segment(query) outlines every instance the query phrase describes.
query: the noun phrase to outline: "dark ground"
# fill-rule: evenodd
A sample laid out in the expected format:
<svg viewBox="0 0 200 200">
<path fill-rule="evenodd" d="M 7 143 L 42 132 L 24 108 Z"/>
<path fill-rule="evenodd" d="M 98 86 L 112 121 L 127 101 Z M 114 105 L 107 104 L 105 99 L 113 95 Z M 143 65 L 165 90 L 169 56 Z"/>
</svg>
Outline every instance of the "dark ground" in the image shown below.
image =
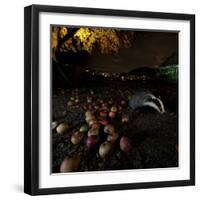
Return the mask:
<svg viewBox="0 0 200 200">
<path fill-rule="evenodd" d="M 70 129 L 61 135 L 57 134 L 54 128 L 52 132 L 52 172 L 55 173 L 59 172 L 59 168 L 62 161 L 66 156 L 72 156 L 77 154 L 81 155 L 81 162 L 79 171 L 88 171 L 111 170 L 128 169 L 157 168 L 174 167 L 178 166 L 178 153 L 177 149 L 178 145 L 178 134 L 177 111 L 177 85 L 150 83 L 152 84 L 143 84 L 135 82 L 130 84 L 124 83 L 114 83 L 108 84 L 104 84 L 99 87 L 96 83 L 94 88 L 66 89 L 60 89 L 53 95 L 52 108 L 52 115 L 53 121 L 69 123 Z M 137 90 L 142 87 L 148 89 L 161 98 L 164 104 L 166 111 L 164 114 L 154 113 L 145 113 L 137 111 L 134 111 L 128 106 L 123 107 L 122 112 L 117 115 L 115 119 L 108 119 L 109 123 L 113 124 L 120 136 L 127 136 L 130 140 L 133 147 L 131 151 L 128 155 L 121 151 L 119 145 L 119 141 L 115 142 L 115 147 L 113 152 L 106 160 L 102 160 L 98 154 L 99 144 L 92 151 L 88 151 L 85 144 L 87 133 L 79 145 L 73 145 L 70 140 L 72 133 L 80 128 L 81 125 L 85 124 L 84 109 L 85 105 L 92 107 L 99 99 L 106 103 L 111 99 L 113 99 L 113 105 L 118 105 L 122 99 L 128 102 L 128 98 Z M 66 106 L 71 96 L 78 96 L 80 102 L 71 106 Z M 120 120 L 123 113 L 129 116 L 129 122 L 123 125 Z M 102 143 L 105 139 L 101 126 L 100 133 L 102 135 L 101 139 Z M 87 104 L 87 97 L 92 97 L 92 103 Z M 90 95 L 91 90 L 95 93 Z"/>
</svg>

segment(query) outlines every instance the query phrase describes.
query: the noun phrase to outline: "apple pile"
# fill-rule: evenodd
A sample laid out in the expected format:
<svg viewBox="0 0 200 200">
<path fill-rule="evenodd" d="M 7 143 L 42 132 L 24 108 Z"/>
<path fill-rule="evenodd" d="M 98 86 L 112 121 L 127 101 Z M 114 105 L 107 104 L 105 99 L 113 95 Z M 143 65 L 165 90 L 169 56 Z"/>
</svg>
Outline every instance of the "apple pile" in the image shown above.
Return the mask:
<svg viewBox="0 0 200 200">
<path fill-rule="evenodd" d="M 82 125 L 79 130 L 78 132 L 74 132 L 71 137 L 71 143 L 75 145 L 80 143 L 83 138 L 84 133 L 86 136 L 86 142 L 85 142 L 87 150 L 91 150 L 95 147 L 99 146 L 99 152 L 98 150 L 99 156 L 103 159 L 105 159 L 113 152 L 116 141 L 119 139 L 119 144 L 121 150 L 127 154 L 131 151 L 132 147 L 131 148 L 131 143 L 127 137 L 122 136 L 120 139 L 119 138 L 119 132 L 118 134 L 114 127 L 115 126 L 110 123 L 109 122 L 109 118 L 113 119 L 117 114 L 118 109 L 115 105 L 110 108 L 110 111 L 106 110 L 105 111 L 105 104 L 103 104 L 104 108 L 104 110 L 97 112 L 92 111 L 88 109 L 85 113 L 85 118 L 86 124 Z M 128 122 L 128 117 L 126 116 L 122 116 L 121 124 L 122 123 Z M 100 138 L 101 138 L 101 134 L 107 134 L 106 135 L 106 140 L 102 142 Z M 100 130 L 101 127 L 103 127 L 103 133 Z"/>
<path fill-rule="evenodd" d="M 98 155 L 105 161 L 114 151 L 117 144 L 123 153 L 129 154 L 132 148 L 132 146 L 129 138 L 124 136 L 116 130 L 116 127 L 112 124 L 115 124 L 114 121 L 119 121 L 122 125 L 126 125 L 129 121 L 129 117 L 125 114 L 124 115 L 123 109 L 126 108 L 127 103 L 124 99 L 118 104 L 114 104 L 112 98 L 105 103 L 102 99 L 96 99 L 94 104 L 94 98 L 89 95 L 86 99 L 87 103 L 82 106 L 85 111 L 85 123 L 81 125 L 77 130 L 72 133 L 71 138 L 71 143 L 74 145 L 79 145 L 82 141 L 85 143 L 85 147 L 86 151 L 98 151 Z M 62 162 L 60 171 L 63 172 L 73 171 L 77 169 L 80 162 L 80 156 L 77 158 L 70 158 L 66 157 Z M 69 128 L 66 123 L 61 123 L 57 128 L 57 132 L 60 133 L 66 132 L 64 131 Z M 68 106 L 75 105 L 73 104 L 78 103 L 79 96 L 71 97 L 69 103 L 68 101 Z M 92 95 L 95 92 L 91 91 Z"/>
</svg>

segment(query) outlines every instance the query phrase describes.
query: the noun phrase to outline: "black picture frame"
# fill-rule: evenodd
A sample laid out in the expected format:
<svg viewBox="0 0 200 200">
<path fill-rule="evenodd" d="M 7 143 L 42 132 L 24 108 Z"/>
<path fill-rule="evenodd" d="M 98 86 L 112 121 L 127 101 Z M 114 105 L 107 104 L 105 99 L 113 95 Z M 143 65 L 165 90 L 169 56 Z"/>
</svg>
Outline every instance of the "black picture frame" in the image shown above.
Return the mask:
<svg viewBox="0 0 200 200">
<path fill-rule="evenodd" d="M 24 8 L 24 71 L 24 117 L 24 192 L 31 195 L 57 194 L 62 193 L 92 192 L 97 191 L 122 190 L 133 189 L 165 187 L 195 185 L 195 16 L 190 14 L 182 14 L 168 13 L 152 12 L 134 11 L 118 10 L 100 9 L 92 8 L 70 7 L 51 6 L 41 5 L 32 5 Z M 39 189 L 39 91 L 39 54 L 38 56 L 39 48 L 39 12 L 61 13 L 65 13 L 88 14 L 93 15 L 116 16 L 134 17 L 159 19 L 182 20 L 188 20 L 190 24 L 190 179 L 188 180 L 167 181 L 157 182 L 139 183 L 117 184 L 85 186 L 76 187 L 48 188 Z"/>
</svg>

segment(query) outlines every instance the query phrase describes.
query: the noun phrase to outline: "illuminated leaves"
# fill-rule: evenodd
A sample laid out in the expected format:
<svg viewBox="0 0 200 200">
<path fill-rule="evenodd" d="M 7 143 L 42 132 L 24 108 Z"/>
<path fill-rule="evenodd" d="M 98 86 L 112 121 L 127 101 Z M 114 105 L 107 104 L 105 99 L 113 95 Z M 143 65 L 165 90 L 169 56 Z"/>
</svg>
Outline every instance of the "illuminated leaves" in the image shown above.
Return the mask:
<svg viewBox="0 0 200 200">
<path fill-rule="evenodd" d="M 51 43 L 52 47 L 53 48 L 57 48 L 58 42 L 58 29 L 56 28 L 55 27 L 52 31 L 52 45 Z"/>
<path fill-rule="evenodd" d="M 59 36 L 60 38 L 64 38 L 64 36 L 66 36 L 68 32 L 67 28 L 65 27 L 61 27 L 60 31 L 59 32 Z"/>
<path fill-rule="evenodd" d="M 82 44 L 82 49 L 90 53 L 92 52 L 93 46 L 96 41 L 96 38 L 93 30 L 88 28 L 80 28 L 74 35 L 74 39 L 76 39 L 79 44 L 80 45 Z M 78 47 L 81 48 L 80 46 Z"/>
<path fill-rule="evenodd" d="M 84 50 L 91 54 L 94 49 L 94 48 L 98 48 L 102 54 L 107 54 L 118 53 L 120 48 L 126 47 L 127 48 L 131 46 L 131 42 L 133 38 L 134 33 L 129 31 L 129 34 L 127 31 L 123 31 L 111 29 L 95 28 L 80 28 L 73 33 L 73 34 L 68 37 L 67 38 L 69 30 L 65 27 L 57 27 L 52 30 L 52 48 L 57 48 L 60 41 L 61 43 L 59 46 L 60 51 L 66 51 L 64 52 L 70 51 L 77 52 L 83 50 Z"/>
<path fill-rule="evenodd" d="M 83 50 L 85 50 L 90 53 L 91 53 L 96 44 L 99 48 L 102 54 L 117 53 L 119 49 L 120 45 L 120 41 L 115 31 L 116 30 L 110 29 L 94 28 L 88 29 L 90 28 L 81 28 L 75 33 L 74 37 L 76 40 L 81 42 L 82 44 Z"/>
<path fill-rule="evenodd" d="M 52 48 L 57 48 L 58 44 L 60 39 L 62 39 L 67 35 L 68 31 L 69 30 L 65 27 L 53 27 L 52 30 Z"/>
<path fill-rule="evenodd" d="M 98 42 L 98 46 L 100 47 L 100 50 L 102 54 L 117 53 L 119 50 L 120 45 L 120 41 L 116 33 L 113 29 L 108 29 L 96 28 L 95 30 L 94 28 L 95 35 Z"/>
</svg>

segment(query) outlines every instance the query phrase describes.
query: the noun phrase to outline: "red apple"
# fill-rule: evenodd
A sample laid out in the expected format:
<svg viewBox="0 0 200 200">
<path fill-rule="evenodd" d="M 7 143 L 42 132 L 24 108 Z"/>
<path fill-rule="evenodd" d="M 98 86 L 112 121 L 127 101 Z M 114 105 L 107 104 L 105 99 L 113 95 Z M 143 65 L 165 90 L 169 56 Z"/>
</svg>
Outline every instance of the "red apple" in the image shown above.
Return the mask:
<svg viewBox="0 0 200 200">
<path fill-rule="evenodd" d="M 90 149 L 96 146 L 96 145 L 99 141 L 99 136 L 95 135 L 92 135 L 88 137 L 86 141 L 86 145 L 88 149 Z"/>
<path fill-rule="evenodd" d="M 128 153 L 131 151 L 132 147 L 131 143 L 129 139 L 130 138 L 128 138 L 124 136 L 122 138 L 121 136 L 120 143 L 120 148 L 123 152 Z"/>
<path fill-rule="evenodd" d="M 100 120 L 99 123 L 105 126 L 106 125 L 108 124 L 108 121 L 106 120 Z"/>
<path fill-rule="evenodd" d="M 101 117 L 106 117 L 107 116 L 107 112 L 105 111 L 101 111 L 100 114 Z"/>
</svg>

